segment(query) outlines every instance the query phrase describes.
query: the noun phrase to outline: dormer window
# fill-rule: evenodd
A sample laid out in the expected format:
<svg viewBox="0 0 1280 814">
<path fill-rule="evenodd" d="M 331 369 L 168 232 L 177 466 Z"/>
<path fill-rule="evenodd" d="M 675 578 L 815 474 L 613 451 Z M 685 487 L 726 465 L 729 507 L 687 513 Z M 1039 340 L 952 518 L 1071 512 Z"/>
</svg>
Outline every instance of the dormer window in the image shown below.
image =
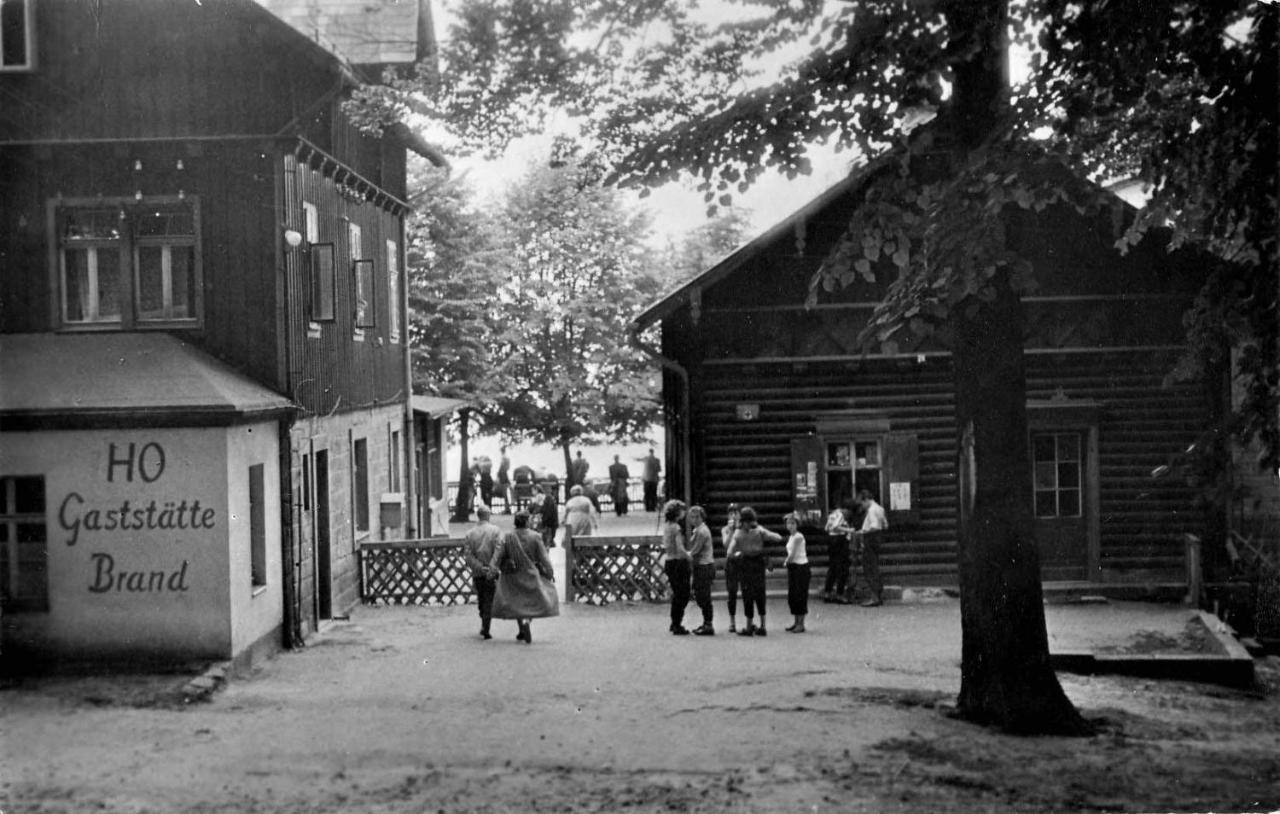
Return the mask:
<svg viewBox="0 0 1280 814">
<path fill-rule="evenodd" d="M 175 328 L 199 326 L 201 306 L 201 278 L 198 245 L 198 202 L 193 196 L 146 201 L 99 199 L 88 201 L 66 201 L 53 207 L 56 226 L 60 316 L 63 327 Z"/>
<path fill-rule="evenodd" d="M 0 71 L 28 71 L 34 68 L 34 28 L 32 16 L 32 8 L 35 0 L 0 0 Z"/>
</svg>

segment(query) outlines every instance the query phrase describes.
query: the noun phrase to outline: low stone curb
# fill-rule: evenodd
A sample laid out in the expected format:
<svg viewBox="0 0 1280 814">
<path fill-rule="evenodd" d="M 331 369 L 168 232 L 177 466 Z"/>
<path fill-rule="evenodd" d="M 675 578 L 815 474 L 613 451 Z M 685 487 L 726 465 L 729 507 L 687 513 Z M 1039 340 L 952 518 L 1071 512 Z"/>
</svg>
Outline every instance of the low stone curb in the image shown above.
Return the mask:
<svg viewBox="0 0 1280 814">
<path fill-rule="evenodd" d="M 1236 639 L 1232 630 L 1214 614 L 1204 611 L 1198 611 L 1200 621 L 1222 651 L 1218 654 L 1096 654 L 1085 651 L 1064 651 L 1051 653 L 1050 660 L 1054 670 L 1079 674 L 1117 674 L 1162 679 L 1172 679 L 1211 683 L 1245 689 L 1253 687 L 1255 679 L 1253 658 Z"/>
</svg>

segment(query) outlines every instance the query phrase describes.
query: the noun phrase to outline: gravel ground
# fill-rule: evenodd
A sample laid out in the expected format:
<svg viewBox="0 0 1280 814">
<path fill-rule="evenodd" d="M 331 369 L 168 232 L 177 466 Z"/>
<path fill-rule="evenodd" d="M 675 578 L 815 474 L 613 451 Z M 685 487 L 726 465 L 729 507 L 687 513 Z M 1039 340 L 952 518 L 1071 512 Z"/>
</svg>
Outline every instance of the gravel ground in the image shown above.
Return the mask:
<svg viewBox="0 0 1280 814">
<path fill-rule="evenodd" d="M 786 634 L 785 603 L 772 601 L 769 637 L 749 639 L 721 634 L 713 638 L 669 636 L 664 605 L 569 606 L 560 618 L 534 622 L 532 647 L 514 641 L 515 623 L 497 622 L 493 641 L 480 641 L 474 608 L 361 608 L 301 650 L 281 654 L 199 703 L 182 703 L 183 675 L 45 677 L 14 683 L 0 691 L 0 806 L 4 812 L 468 812 L 1249 811 L 1280 810 L 1280 666 L 1275 658 L 1258 661 L 1259 687 L 1249 692 L 1183 682 L 1062 674 L 1067 694 L 1100 729 L 1092 738 L 1017 738 L 977 728 L 947 715 L 959 685 L 959 611 L 954 599 L 871 609 L 814 604 L 806 635 Z"/>
</svg>

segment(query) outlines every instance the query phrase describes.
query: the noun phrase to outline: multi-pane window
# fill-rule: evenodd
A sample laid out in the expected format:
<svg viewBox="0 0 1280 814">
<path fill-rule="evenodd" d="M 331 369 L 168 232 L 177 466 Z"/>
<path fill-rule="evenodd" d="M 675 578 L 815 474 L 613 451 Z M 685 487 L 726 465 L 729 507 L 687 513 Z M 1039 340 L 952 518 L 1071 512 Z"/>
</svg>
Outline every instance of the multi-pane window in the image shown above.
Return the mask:
<svg viewBox="0 0 1280 814">
<path fill-rule="evenodd" d="M 1077 433 L 1036 433 L 1032 438 L 1035 513 L 1037 518 L 1078 517 L 1082 514 L 1081 491 L 1081 435 Z"/>
<path fill-rule="evenodd" d="M 199 326 L 201 276 L 198 245 L 198 203 L 191 199 L 173 200 L 134 205 L 100 202 L 82 206 L 69 203 L 56 209 L 57 253 L 61 322 L 66 326 L 174 327 Z"/>
<path fill-rule="evenodd" d="M 355 527 L 358 532 L 368 532 L 370 525 L 369 482 L 367 443 L 366 439 L 355 439 L 353 446 L 353 491 Z"/>
<path fill-rule="evenodd" d="M 386 240 L 388 295 L 388 340 L 392 343 L 398 343 L 400 339 L 400 308 L 401 292 L 398 244 L 393 240 Z"/>
<path fill-rule="evenodd" d="M 34 68 L 34 32 L 32 12 L 35 0 L 0 0 L 0 71 L 25 71 Z"/>
<path fill-rule="evenodd" d="M 880 440 L 855 440 L 827 444 L 827 498 L 831 508 L 844 505 L 865 488 L 877 502 L 883 502 L 882 475 L 882 454 Z"/>
<path fill-rule="evenodd" d="M 64 322 L 76 324 L 103 323 L 120 323 L 122 318 L 122 273 L 126 225 L 123 211 L 114 208 L 84 209 L 70 208 L 61 212 L 60 259 L 62 290 L 62 317 Z"/>
<path fill-rule="evenodd" d="M 47 548 L 47 536 L 45 512 L 45 482 L 42 476 L 0 478 L 0 598 L 5 609 L 31 611 L 48 610 Z"/>
<path fill-rule="evenodd" d="M 149 208 L 136 216 L 134 252 L 139 321 L 156 320 L 170 321 L 192 319 L 195 315 L 195 230 L 193 213 L 185 208 Z"/>
</svg>

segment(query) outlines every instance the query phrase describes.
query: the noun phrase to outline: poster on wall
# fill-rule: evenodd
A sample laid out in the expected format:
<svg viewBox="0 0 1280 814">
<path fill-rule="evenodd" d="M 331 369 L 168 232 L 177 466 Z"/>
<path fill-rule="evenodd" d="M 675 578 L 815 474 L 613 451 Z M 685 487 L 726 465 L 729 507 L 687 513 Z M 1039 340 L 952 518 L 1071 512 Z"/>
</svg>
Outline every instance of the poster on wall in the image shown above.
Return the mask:
<svg viewBox="0 0 1280 814">
<path fill-rule="evenodd" d="M 911 482 L 892 482 L 890 485 L 890 510 L 895 511 L 911 511 Z"/>
</svg>

